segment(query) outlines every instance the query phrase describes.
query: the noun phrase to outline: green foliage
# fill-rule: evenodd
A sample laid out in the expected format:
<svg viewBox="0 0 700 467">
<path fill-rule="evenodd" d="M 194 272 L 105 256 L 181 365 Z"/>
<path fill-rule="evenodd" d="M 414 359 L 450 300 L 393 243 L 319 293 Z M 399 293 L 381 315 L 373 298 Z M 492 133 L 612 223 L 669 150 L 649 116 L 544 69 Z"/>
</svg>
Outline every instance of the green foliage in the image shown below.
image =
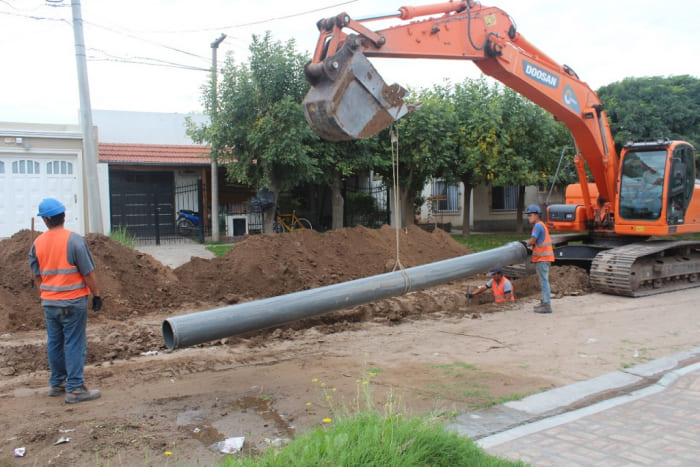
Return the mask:
<svg viewBox="0 0 700 467">
<path fill-rule="evenodd" d="M 227 162 L 227 173 L 230 180 L 257 188 L 272 186 L 278 191 L 290 189 L 300 183 L 311 181 L 320 174 L 316 161 L 311 156 L 311 147 L 318 139 L 306 122 L 300 104 L 308 88 L 303 72 L 305 57 L 295 52 L 295 43 L 292 39 L 286 43 L 272 40 L 268 31 L 263 37 L 253 36 L 249 49 L 251 56 L 248 64 L 237 64 L 231 55 L 227 56 L 223 69 L 221 82 L 217 88 L 217 110 L 213 113 L 210 124 L 197 127 L 189 125 L 188 134 L 197 142 L 210 142 L 219 160 Z M 204 87 L 203 98 L 205 107 L 211 111 L 212 107 L 211 87 Z"/>
<path fill-rule="evenodd" d="M 224 465 L 237 466 L 275 466 L 286 465 L 309 466 L 358 466 L 363 465 L 407 467 L 412 466 L 456 466 L 460 465 L 499 466 L 522 466 L 522 462 L 510 462 L 487 454 L 469 439 L 461 437 L 456 432 L 449 432 L 434 418 L 411 418 L 398 415 L 383 418 L 375 412 L 362 412 L 343 420 L 332 423 L 329 427 L 301 435 L 282 450 L 268 450 L 262 457 L 241 459 L 228 458 Z"/>
<path fill-rule="evenodd" d="M 437 90 L 421 90 L 415 100 L 422 102 L 422 106 L 414 112 L 404 117 L 394 124 L 392 128 L 380 132 L 373 140 L 373 151 L 390 163 L 373 168 L 390 184 L 392 180 L 392 151 L 399 164 L 398 178 L 404 206 L 412 206 L 424 186 L 431 177 L 439 177 L 446 173 L 456 147 L 456 139 L 454 133 L 456 127 L 454 108 L 446 100 L 446 95 Z M 413 213 L 403 212 L 404 223 Z M 397 141 L 392 148 L 391 140 Z"/>
<path fill-rule="evenodd" d="M 493 184 L 499 186 L 511 185 L 522 186 L 552 183 L 562 148 L 566 146 L 573 146 L 573 141 L 568 130 L 562 123 L 556 122 L 551 114 L 510 89 L 505 89 L 496 97 L 499 101 L 502 119 L 503 145 L 501 152 L 500 163 L 508 170 L 500 170 L 494 176 Z M 563 183 L 560 177 L 557 183 Z"/>
<path fill-rule="evenodd" d="M 228 243 L 209 243 L 204 247 L 209 251 L 215 254 L 216 257 L 221 257 L 225 255 L 229 251 L 234 248 L 234 244 Z"/>
<path fill-rule="evenodd" d="M 345 215 L 350 223 L 355 219 L 361 219 L 363 224 L 372 226 L 377 225 L 381 226 L 386 220 L 386 212 L 377 205 L 377 201 L 370 193 L 364 192 L 348 192 L 345 200 L 346 204 Z"/>
<path fill-rule="evenodd" d="M 522 234 L 502 233 L 490 233 L 488 234 L 454 235 L 452 237 L 455 241 L 468 247 L 474 252 L 478 252 L 488 250 L 502 246 L 510 242 L 516 241 L 527 240 L 527 235 Z"/>
<path fill-rule="evenodd" d="M 129 233 L 128 229 L 124 226 L 119 226 L 117 229 L 110 231 L 109 237 L 113 240 L 121 244 L 130 248 L 134 248 L 136 244 L 136 237 L 132 234 Z"/>
<path fill-rule="evenodd" d="M 687 75 L 669 77 L 659 77 L 627 78 L 622 81 L 603 86 L 597 92 L 605 107 L 617 145 L 622 145 L 629 141 L 635 141 L 664 138 L 687 140 L 697 148 L 700 143 L 700 79 Z"/>
</svg>

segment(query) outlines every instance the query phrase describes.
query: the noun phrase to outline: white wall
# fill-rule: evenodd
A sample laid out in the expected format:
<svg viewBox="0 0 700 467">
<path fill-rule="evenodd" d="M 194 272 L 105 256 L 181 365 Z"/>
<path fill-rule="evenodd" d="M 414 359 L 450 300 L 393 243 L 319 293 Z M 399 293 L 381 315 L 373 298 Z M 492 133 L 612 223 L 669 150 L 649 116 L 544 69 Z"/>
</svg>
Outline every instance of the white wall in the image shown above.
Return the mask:
<svg viewBox="0 0 700 467">
<path fill-rule="evenodd" d="M 191 145 L 195 144 L 186 133 L 185 120 L 188 116 L 197 124 L 209 122 L 209 117 L 202 114 L 187 114 L 121 111 L 105 110 L 93 110 L 93 124 L 98 127 L 99 141 L 103 143 L 148 144 Z"/>
</svg>

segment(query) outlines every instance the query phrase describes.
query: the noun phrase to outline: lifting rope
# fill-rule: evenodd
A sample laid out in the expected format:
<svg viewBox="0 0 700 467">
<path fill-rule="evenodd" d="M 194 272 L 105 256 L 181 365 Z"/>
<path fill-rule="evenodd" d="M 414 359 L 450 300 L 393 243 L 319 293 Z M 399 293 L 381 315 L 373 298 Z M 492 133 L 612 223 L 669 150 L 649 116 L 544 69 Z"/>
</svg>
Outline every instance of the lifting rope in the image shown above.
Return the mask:
<svg viewBox="0 0 700 467">
<path fill-rule="evenodd" d="M 392 167 L 392 176 L 394 199 L 394 216 L 395 230 L 396 260 L 392 272 L 396 271 L 399 267 L 404 281 L 404 289 L 403 293 L 407 293 L 411 288 L 411 280 L 400 260 L 400 240 L 399 236 L 400 224 L 400 203 L 399 180 L 399 146 L 398 129 L 392 125 L 390 132 L 391 145 Z"/>
</svg>

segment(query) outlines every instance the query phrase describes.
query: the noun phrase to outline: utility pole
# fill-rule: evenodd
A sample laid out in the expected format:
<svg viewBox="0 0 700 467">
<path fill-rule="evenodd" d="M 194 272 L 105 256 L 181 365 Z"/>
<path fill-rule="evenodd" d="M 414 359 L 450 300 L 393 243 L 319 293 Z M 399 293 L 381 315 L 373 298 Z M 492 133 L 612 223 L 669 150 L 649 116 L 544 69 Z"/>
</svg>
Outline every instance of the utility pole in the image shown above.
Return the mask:
<svg viewBox="0 0 700 467">
<path fill-rule="evenodd" d="M 211 235 L 212 233 L 212 241 L 218 242 L 220 240 L 219 221 L 218 171 L 217 156 L 218 149 L 212 141 L 211 168 L 211 176 L 212 224 Z M 218 47 L 222 41 L 226 38 L 226 34 L 221 34 L 221 36 L 211 43 L 212 55 L 212 82 L 211 109 L 210 111 L 211 125 L 215 125 L 217 110 L 217 53 Z"/>
<path fill-rule="evenodd" d="M 104 233 L 102 220 L 101 203 L 97 167 L 98 163 L 97 148 L 93 126 L 86 59 L 86 51 L 83 33 L 83 25 L 80 0 L 71 0 L 74 36 L 76 61 L 78 78 L 80 103 L 80 122 L 83 138 L 83 164 L 85 176 L 87 182 L 88 230 L 93 233 Z"/>
</svg>

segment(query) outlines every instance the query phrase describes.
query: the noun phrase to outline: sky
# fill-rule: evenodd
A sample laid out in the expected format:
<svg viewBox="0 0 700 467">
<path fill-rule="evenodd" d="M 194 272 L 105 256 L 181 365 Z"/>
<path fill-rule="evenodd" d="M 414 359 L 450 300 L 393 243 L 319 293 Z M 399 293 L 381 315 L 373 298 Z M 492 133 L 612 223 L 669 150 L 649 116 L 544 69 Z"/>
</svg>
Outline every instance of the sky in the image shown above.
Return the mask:
<svg viewBox="0 0 700 467">
<path fill-rule="evenodd" d="M 212 57 L 211 43 L 222 34 L 227 34 L 216 55 L 220 66 L 229 52 L 238 63 L 247 62 L 251 36 L 269 31 L 274 39 L 285 42 L 294 38 L 298 52 L 311 55 L 318 37 L 316 21 L 346 11 L 353 19 L 394 12 L 401 6 L 437 3 L 441 0 L 137 0 L 81 0 L 91 104 L 92 109 L 176 113 L 202 112 L 202 86 L 209 80 Z M 481 4 L 500 8 L 511 16 L 524 37 L 560 64 L 569 65 L 592 89 L 630 77 L 690 75 L 700 78 L 700 1 L 692 0 L 496 0 Z M 72 17 L 71 0 L 0 0 L 0 121 L 35 123 L 78 124 L 80 106 Z M 386 82 L 414 88 L 429 87 L 447 78 L 454 82 L 480 77 L 480 71 L 469 61 L 371 59 Z M 386 27 L 384 23 L 367 23 L 371 28 Z"/>
</svg>

